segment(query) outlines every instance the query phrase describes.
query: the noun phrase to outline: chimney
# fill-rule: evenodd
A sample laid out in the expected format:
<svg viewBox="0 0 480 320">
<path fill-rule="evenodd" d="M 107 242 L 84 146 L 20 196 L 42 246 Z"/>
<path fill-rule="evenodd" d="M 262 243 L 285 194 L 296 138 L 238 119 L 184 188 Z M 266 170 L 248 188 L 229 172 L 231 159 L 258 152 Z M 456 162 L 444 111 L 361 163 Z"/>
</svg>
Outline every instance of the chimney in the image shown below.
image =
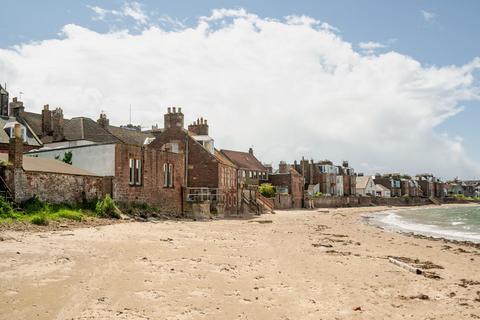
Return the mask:
<svg viewBox="0 0 480 320">
<path fill-rule="evenodd" d="M 8 161 L 12 164 L 14 169 L 18 169 L 22 168 L 23 162 L 23 139 L 21 129 L 21 125 L 18 123 L 16 123 L 13 129 L 14 131 L 14 137 L 10 139 L 9 148 Z"/>
<path fill-rule="evenodd" d="M 284 161 L 280 161 L 279 166 L 279 173 L 288 173 L 288 167 L 286 162 Z"/>
<path fill-rule="evenodd" d="M 50 105 L 46 104 L 43 109 L 42 112 L 42 134 L 43 136 L 47 136 L 52 134 L 52 120 L 51 111 L 49 110 L 49 106 Z"/>
<path fill-rule="evenodd" d="M 101 112 L 100 115 L 99 120 L 98 118 L 97 122 L 102 128 L 107 129 L 109 126 L 109 120 L 105 112 Z"/>
<path fill-rule="evenodd" d="M 193 122 L 194 123 L 188 126 L 188 131 L 192 133 L 194 135 L 204 135 L 208 136 L 209 132 L 209 128 L 207 122 L 207 120 L 205 120 L 202 118 L 200 118 Z"/>
<path fill-rule="evenodd" d="M 8 107 L 9 101 L 9 94 L 6 90 L 6 84 L 4 89 L 0 84 L 0 116 L 8 116 L 9 114 L 9 105 Z"/>
<path fill-rule="evenodd" d="M 22 116 L 23 113 L 25 108 L 22 101 L 18 101 L 17 97 L 14 97 L 12 102 L 10 104 L 9 111 L 9 115 L 12 116 L 17 117 Z"/>
<path fill-rule="evenodd" d="M 250 147 L 249 150 L 249 154 L 251 155 L 255 154 L 253 152 L 253 148 Z"/>
<path fill-rule="evenodd" d="M 164 115 L 164 128 L 167 129 L 183 129 L 184 125 L 184 116 L 182 112 L 181 113 L 181 108 L 178 108 L 178 112 L 177 113 L 176 107 L 166 109 L 169 111 Z"/>
<path fill-rule="evenodd" d="M 64 130 L 64 125 L 63 110 L 60 108 L 56 108 L 52 113 L 52 127 L 53 137 L 54 141 L 59 141 L 64 139 L 64 134 L 63 136 Z"/>
</svg>

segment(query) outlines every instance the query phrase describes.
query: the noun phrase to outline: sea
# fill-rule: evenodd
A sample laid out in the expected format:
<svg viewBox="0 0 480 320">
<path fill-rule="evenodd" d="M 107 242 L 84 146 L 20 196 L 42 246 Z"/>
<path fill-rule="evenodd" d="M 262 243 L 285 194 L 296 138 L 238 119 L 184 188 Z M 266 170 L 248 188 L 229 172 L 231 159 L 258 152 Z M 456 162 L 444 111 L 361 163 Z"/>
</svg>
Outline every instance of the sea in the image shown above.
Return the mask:
<svg viewBox="0 0 480 320">
<path fill-rule="evenodd" d="M 420 207 L 405 209 L 393 209 L 380 213 L 367 216 L 366 218 L 369 223 L 379 226 L 387 230 L 405 232 L 427 236 L 480 243 L 480 206 L 464 206 L 460 207 L 438 207 L 420 208 Z"/>
</svg>

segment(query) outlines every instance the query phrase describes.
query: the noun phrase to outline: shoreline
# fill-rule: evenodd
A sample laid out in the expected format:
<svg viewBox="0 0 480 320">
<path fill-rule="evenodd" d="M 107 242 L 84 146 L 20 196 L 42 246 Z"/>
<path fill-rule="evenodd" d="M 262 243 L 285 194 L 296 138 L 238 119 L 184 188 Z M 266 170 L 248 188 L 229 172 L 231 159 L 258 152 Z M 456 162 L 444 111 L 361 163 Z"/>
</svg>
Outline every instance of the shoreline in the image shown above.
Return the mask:
<svg viewBox="0 0 480 320">
<path fill-rule="evenodd" d="M 394 207 L 379 211 L 369 213 L 365 215 L 362 215 L 362 220 L 365 224 L 379 229 L 385 232 L 393 233 L 397 233 L 422 239 L 428 239 L 434 241 L 441 241 L 450 243 L 466 245 L 471 247 L 480 248 L 480 240 L 478 241 L 463 238 L 460 236 L 449 236 L 441 233 L 442 230 L 436 233 L 436 232 L 410 230 L 397 225 L 389 224 L 378 219 L 379 216 L 402 211 L 425 209 L 451 208 L 474 207 L 479 207 L 479 204 L 445 204 L 441 205 L 433 205 L 418 207 Z"/>
</svg>

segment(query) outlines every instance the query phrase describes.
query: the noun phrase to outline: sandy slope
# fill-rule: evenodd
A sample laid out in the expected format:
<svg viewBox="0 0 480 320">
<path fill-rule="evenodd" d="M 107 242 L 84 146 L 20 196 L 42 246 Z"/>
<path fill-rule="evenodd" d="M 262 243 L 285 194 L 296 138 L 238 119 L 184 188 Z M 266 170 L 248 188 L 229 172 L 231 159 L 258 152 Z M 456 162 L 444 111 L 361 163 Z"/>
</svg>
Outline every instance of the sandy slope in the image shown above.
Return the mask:
<svg viewBox="0 0 480 320">
<path fill-rule="evenodd" d="M 0 319 L 279 319 L 480 319 L 480 282 L 461 285 L 463 279 L 480 281 L 480 249 L 388 233 L 360 223 L 360 214 L 372 208 L 321 211 L 285 211 L 251 220 L 225 220 L 202 222 L 189 222 L 129 223 L 70 231 L 41 233 L 2 233 L 5 240 L 0 242 Z M 388 262 L 387 255 L 393 255 L 432 261 L 445 269 L 431 269 L 443 278 L 437 280 L 410 273 Z M 429 300 L 414 298 L 420 294 L 427 295 Z"/>
</svg>

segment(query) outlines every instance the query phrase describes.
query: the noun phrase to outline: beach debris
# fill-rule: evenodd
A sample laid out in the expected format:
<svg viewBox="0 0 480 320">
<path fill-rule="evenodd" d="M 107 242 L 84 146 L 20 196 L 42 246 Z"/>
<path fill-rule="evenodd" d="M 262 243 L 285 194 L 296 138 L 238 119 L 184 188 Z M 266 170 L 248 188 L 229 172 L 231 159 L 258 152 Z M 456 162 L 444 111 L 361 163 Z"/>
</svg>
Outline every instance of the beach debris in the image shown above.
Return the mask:
<svg viewBox="0 0 480 320">
<path fill-rule="evenodd" d="M 435 279 L 441 279 L 441 277 L 436 273 L 432 271 L 426 271 L 424 270 L 437 269 L 444 269 L 443 267 L 430 261 L 422 261 L 418 259 L 414 259 L 405 257 L 398 257 L 390 256 L 388 258 L 390 262 L 411 272 L 416 274 L 425 276 L 426 278 Z"/>
<path fill-rule="evenodd" d="M 331 211 L 327 210 L 317 210 L 317 212 L 322 213 L 328 213 Z"/>
<path fill-rule="evenodd" d="M 353 310 L 354 311 L 362 311 L 362 307 L 360 306 L 356 306 L 358 307 L 354 307 Z"/>
<path fill-rule="evenodd" d="M 433 263 L 429 261 L 421 261 L 418 259 L 413 259 L 405 257 L 388 257 L 390 262 L 411 272 L 419 275 L 423 275 L 424 277 L 437 280 L 442 279 L 438 274 L 432 271 L 424 271 L 430 269 L 445 269 L 441 266 Z"/>
<path fill-rule="evenodd" d="M 466 288 L 469 286 L 473 286 L 480 285 L 480 281 L 473 280 L 461 279 L 460 280 L 461 284 L 457 284 L 460 286 Z"/>
<path fill-rule="evenodd" d="M 352 254 L 351 252 L 342 252 L 334 250 L 327 250 L 326 253 L 331 255 L 344 256 L 348 256 Z"/>
<path fill-rule="evenodd" d="M 315 247 L 325 247 L 329 248 L 334 247 L 330 244 L 314 243 L 312 243 L 312 246 Z"/>
<path fill-rule="evenodd" d="M 273 221 L 271 220 L 251 220 L 253 221 L 249 221 L 249 223 L 257 223 L 262 224 L 273 223 Z"/>
<path fill-rule="evenodd" d="M 159 239 L 159 241 L 166 242 L 171 242 L 174 240 L 171 238 L 166 238 L 162 239 L 163 238 Z"/>
<path fill-rule="evenodd" d="M 394 257 L 389 257 L 389 261 L 394 264 L 410 272 L 420 275 L 422 274 L 422 270 L 418 268 L 412 266 L 402 261 L 398 258 Z"/>
<path fill-rule="evenodd" d="M 416 300 L 414 299 L 423 300 L 428 300 L 430 299 L 428 295 L 423 294 L 420 294 L 416 295 L 407 297 L 402 295 L 398 297 L 401 299 L 404 300 Z"/>
</svg>

